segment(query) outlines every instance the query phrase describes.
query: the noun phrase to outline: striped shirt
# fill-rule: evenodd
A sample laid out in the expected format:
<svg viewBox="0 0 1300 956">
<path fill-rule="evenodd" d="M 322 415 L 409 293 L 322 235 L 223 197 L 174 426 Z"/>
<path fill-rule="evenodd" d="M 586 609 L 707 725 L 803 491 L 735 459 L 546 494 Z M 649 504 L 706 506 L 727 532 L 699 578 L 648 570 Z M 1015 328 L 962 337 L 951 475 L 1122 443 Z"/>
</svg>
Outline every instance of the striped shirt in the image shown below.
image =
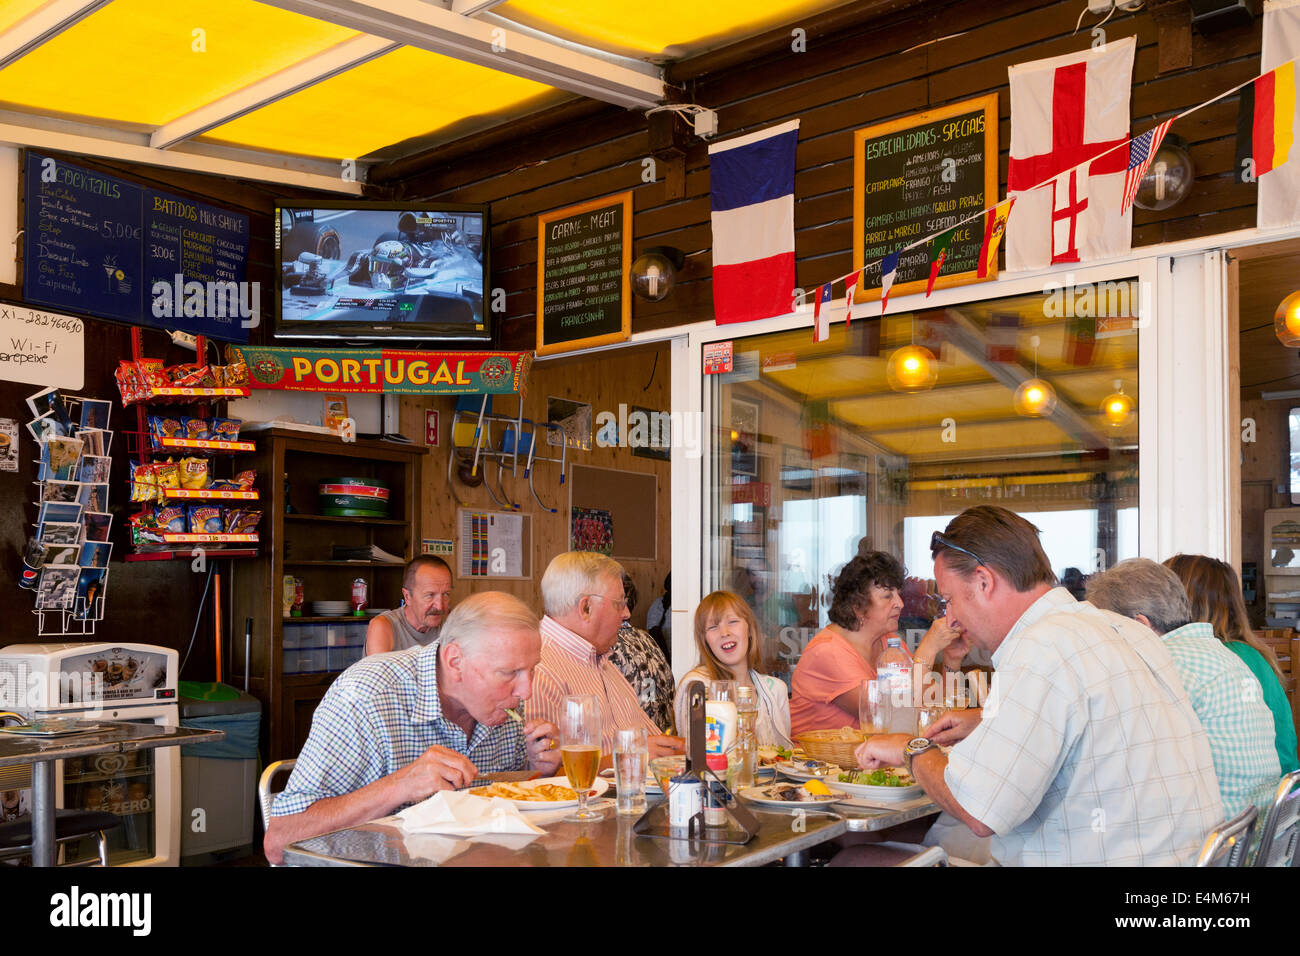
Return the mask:
<svg viewBox="0 0 1300 956">
<path fill-rule="evenodd" d="M 1216 638 L 1209 623 L 1191 623 L 1162 635 L 1194 708 L 1207 734 L 1226 816 L 1229 820 L 1252 803 L 1262 810 L 1268 807 L 1281 772 L 1274 744 L 1273 716 L 1265 703 L 1259 683 L 1248 667 Z"/>
<path fill-rule="evenodd" d="M 440 643 L 367 657 L 344 671 L 329 688 L 313 716 L 310 733 L 284 791 L 274 801 L 272 816 L 300 813 L 322 798 L 344 796 L 394 773 L 413 762 L 432 746 L 441 746 L 465 755 L 480 773 L 517 770 L 526 767 L 527 756 L 521 725 L 511 719 L 496 727 L 477 723 L 469 739 L 461 727 L 443 716 L 437 685 L 437 660 Z"/>
<path fill-rule="evenodd" d="M 1025 611 L 992 655 L 996 669 L 980 724 L 952 749 L 944 777 L 953 797 L 965 811 L 995 832 L 989 843 L 993 859 L 1004 865 L 1191 865 L 1211 828 L 1224 819 L 1208 741 L 1182 685 L 1169 652 L 1153 631 L 1138 622 L 1076 600 L 1059 586 L 1045 593 Z"/>
<path fill-rule="evenodd" d="M 644 713 L 631 686 L 606 655 L 598 655 L 590 643 L 547 615 L 541 619 L 540 628 L 542 642 L 540 662 L 534 672 L 532 693 L 528 702 L 530 715 L 551 722 L 563 732 L 563 701 L 567 695 L 593 694 L 597 697 L 602 723 L 602 753 L 613 753 L 613 738 L 615 729 L 644 727 L 652 737 L 663 733 Z"/>
</svg>

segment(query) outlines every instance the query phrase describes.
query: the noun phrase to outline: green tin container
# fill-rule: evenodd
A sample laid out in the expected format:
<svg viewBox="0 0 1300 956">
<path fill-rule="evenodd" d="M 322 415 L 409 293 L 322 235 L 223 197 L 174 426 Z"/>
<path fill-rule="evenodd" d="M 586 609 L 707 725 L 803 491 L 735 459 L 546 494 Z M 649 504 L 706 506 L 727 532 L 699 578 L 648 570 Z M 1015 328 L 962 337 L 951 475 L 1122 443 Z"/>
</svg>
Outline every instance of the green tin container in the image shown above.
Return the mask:
<svg viewBox="0 0 1300 956">
<path fill-rule="evenodd" d="M 320 512 L 325 516 L 386 518 L 389 513 L 389 489 L 386 483 L 379 479 L 354 477 L 325 478 L 318 487 Z"/>
</svg>

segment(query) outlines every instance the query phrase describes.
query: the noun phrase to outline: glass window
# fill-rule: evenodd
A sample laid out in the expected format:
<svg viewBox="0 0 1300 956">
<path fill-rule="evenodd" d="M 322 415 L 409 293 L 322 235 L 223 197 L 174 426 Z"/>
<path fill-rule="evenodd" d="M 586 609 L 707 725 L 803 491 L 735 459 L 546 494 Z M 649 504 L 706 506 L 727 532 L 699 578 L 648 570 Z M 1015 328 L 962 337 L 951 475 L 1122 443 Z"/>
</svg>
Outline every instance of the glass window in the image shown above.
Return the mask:
<svg viewBox="0 0 1300 956">
<path fill-rule="evenodd" d="M 735 372 L 705 378 L 705 395 L 716 427 L 711 451 L 710 586 L 733 590 L 753 606 L 762 628 L 767 669 L 788 680 L 804 645 L 826 624 L 831 586 L 844 563 L 862 550 L 884 550 L 904 561 L 909 577 L 899 629 L 913 647 L 930 623 L 933 568 L 928 546 L 930 535 L 969 505 L 994 502 L 1021 513 L 1041 529 L 1044 547 L 1063 583 L 1081 594 L 1087 575 L 1137 553 L 1138 421 L 1138 283 L 1135 279 L 1069 287 L 1055 292 L 1003 298 L 833 326 L 829 340 L 813 344 L 809 328 L 734 339 Z"/>
</svg>

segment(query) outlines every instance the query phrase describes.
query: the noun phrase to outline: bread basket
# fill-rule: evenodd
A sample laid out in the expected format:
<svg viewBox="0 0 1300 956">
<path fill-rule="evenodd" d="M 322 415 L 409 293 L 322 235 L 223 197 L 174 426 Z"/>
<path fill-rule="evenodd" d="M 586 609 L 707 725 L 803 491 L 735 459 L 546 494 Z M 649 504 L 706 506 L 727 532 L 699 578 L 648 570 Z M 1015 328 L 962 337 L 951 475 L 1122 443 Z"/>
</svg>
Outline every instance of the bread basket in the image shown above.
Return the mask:
<svg viewBox="0 0 1300 956">
<path fill-rule="evenodd" d="M 858 765 L 853 753 L 869 736 L 861 731 L 850 728 L 805 731 L 795 736 L 796 742 L 808 757 L 834 764 L 846 769 L 855 769 Z"/>
</svg>

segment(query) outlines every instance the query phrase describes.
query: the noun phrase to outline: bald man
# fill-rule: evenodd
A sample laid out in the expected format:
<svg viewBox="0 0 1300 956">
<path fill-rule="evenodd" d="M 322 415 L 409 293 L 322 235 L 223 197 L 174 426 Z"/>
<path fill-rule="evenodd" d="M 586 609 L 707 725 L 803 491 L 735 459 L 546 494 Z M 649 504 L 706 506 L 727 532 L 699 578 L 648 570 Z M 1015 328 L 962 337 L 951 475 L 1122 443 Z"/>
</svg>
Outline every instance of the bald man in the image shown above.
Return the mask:
<svg viewBox="0 0 1300 956">
<path fill-rule="evenodd" d="M 540 659 L 541 643 L 537 618 L 523 602 L 502 592 L 483 592 L 466 599 L 447 617 L 438 640 L 426 646 L 367 658 L 349 668 L 332 684 L 315 713 L 310 734 L 284 791 L 276 797 L 264 843 L 267 859 L 280 864 L 284 847 L 293 842 L 386 816 L 441 791 L 467 786 L 482 774 L 531 768 L 553 775 L 560 761 L 557 727 L 545 720 L 529 719 L 521 725 L 506 714 L 531 696 L 533 670 Z"/>
</svg>

